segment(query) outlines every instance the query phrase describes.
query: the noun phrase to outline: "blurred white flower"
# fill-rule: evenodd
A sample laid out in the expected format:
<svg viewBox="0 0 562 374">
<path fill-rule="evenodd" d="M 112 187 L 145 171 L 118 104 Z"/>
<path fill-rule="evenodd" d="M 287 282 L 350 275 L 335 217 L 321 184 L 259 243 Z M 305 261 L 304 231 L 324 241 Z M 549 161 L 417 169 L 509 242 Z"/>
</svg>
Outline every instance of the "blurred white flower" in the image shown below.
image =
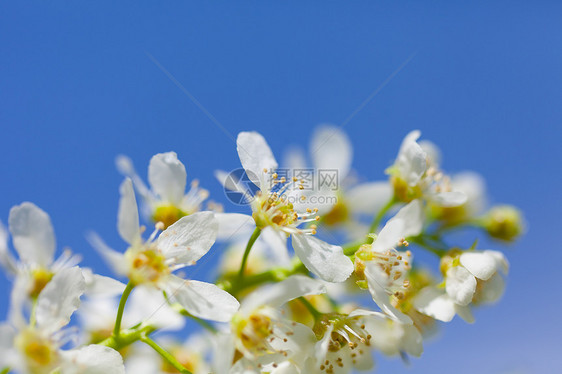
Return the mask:
<svg viewBox="0 0 562 374">
<path fill-rule="evenodd" d="M 215 371 L 220 372 L 241 373 L 247 371 L 271 370 L 287 360 L 302 364 L 310 353 L 307 348 L 313 348 L 316 339 L 311 329 L 304 325 L 287 319 L 279 309 L 283 305 L 289 301 L 302 296 L 322 294 L 326 292 L 324 285 L 319 281 L 300 275 L 294 275 L 281 282 L 259 288 L 246 297 L 242 303 L 239 311 L 232 319 L 229 332 L 219 337 L 218 350 L 215 354 Z M 239 352 L 242 356 L 230 370 L 225 368 L 231 368 L 235 351 Z"/>
<path fill-rule="evenodd" d="M 450 182 L 450 178 L 441 172 L 437 163 L 430 158 L 438 154 L 437 147 L 429 143 L 425 143 L 425 147 L 429 154 L 424 149 L 416 140 L 421 136 L 421 131 L 415 130 L 406 135 L 402 143 L 398 154 L 393 166 L 387 169 L 387 173 L 391 174 L 391 181 L 393 185 L 395 198 L 401 201 L 408 202 L 416 198 L 422 198 L 441 206 L 457 206 L 463 204 L 466 200 L 466 195 L 462 192 L 454 189 Z"/>
<path fill-rule="evenodd" d="M 166 228 L 182 217 L 200 211 L 203 203 L 209 196 L 208 191 L 199 187 L 199 180 L 193 180 L 189 191 L 185 193 L 187 175 L 185 166 L 179 161 L 175 152 L 158 153 L 151 158 L 148 169 L 148 178 L 150 190 L 136 172 L 131 159 L 123 155 L 119 155 L 116 159 L 116 165 L 121 174 L 132 179 L 135 188 L 141 197 L 143 211 L 152 222 L 163 222 Z"/>
<path fill-rule="evenodd" d="M 77 267 L 63 269 L 56 273 L 51 280 L 38 295 L 36 307 L 32 315 L 30 325 L 25 321 L 22 307 L 26 297 L 14 289 L 10 314 L 10 324 L 0 325 L 0 367 L 8 367 L 21 373 L 44 374 L 59 372 L 63 374 L 77 374 L 81 373 L 102 374 L 116 374 L 125 373 L 122 359 L 118 352 L 110 348 L 96 345 L 92 345 L 66 350 L 61 349 L 65 344 L 73 340 L 73 328 L 62 329 L 69 323 L 71 316 L 80 304 L 80 296 L 84 293 L 86 286 L 81 270 Z"/>
<path fill-rule="evenodd" d="M 57 272 L 76 265 L 80 262 L 81 256 L 73 255 L 70 250 L 66 249 L 58 259 L 54 261 L 55 243 L 55 237 L 53 227 L 49 215 L 31 202 L 25 202 L 11 208 L 9 218 L 9 227 L 14 247 L 19 257 L 17 261 L 11 254 L 8 247 L 8 233 L 0 221 L 0 263 L 10 276 L 15 276 L 20 291 L 32 300 L 36 298 Z M 84 268 L 82 270 L 86 279 L 86 293 L 91 294 L 119 294 L 124 287 L 119 281 L 92 273 L 91 269 Z"/>
<path fill-rule="evenodd" d="M 414 306 L 421 312 L 441 321 L 448 322 L 457 314 L 471 324 L 474 320 L 469 307 L 470 303 L 491 303 L 497 301 L 504 292 L 505 284 L 500 272 L 506 274 L 508 270 L 508 264 L 503 254 L 497 251 L 486 250 L 482 251 L 471 250 L 446 258 L 446 263 L 442 262 L 442 268 L 446 268 L 445 277 L 445 289 L 433 287 L 424 288 L 414 299 Z"/>
</svg>

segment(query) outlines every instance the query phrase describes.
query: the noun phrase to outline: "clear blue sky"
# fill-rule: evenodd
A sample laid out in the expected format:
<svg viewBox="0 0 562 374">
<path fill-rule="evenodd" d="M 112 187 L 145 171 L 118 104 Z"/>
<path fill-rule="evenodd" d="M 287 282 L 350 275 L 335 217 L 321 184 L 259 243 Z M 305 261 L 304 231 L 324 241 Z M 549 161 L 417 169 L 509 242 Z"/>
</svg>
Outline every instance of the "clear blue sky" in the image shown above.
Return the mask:
<svg viewBox="0 0 562 374">
<path fill-rule="evenodd" d="M 131 156 L 144 176 L 150 155 L 174 149 L 188 168 L 188 178 L 199 178 L 215 200 L 227 202 L 211 171 L 239 167 L 234 142 L 224 132 L 235 135 L 242 130 L 257 130 L 264 134 L 279 157 L 287 144 L 306 145 L 315 125 L 325 122 L 341 124 L 383 83 L 394 76 L 344 127 L 355 144 L 354 167 L 369 180 L 379 179 L 395 155 L 402 136 L 416 127 L 443 149 L 446 170 L 474 169 L 486 176 L 492 201 L 520 205 L 529 221 L 529 233 L 507 252 L 512 265 L 507 292 L 498 306 L 478 311 L 474 327 L 457 321 L 446 326 L 438 340 L 428 343 L 422 359 L 414 361 L 408 373 L 436 373 L 452 367 L 456 373 L 486 373 L 547 372 L 555 364 L 560 365 L 560 265 L 562 258 L 558 238 L 561 222 L 560 174 L 562 129 L 562 4 L 558 2 L 471 2 L 367 1 L 345 2 L 323 1 L 243 2 L 96 2 L 14 1 L 0 4 L 0 172 L 1 180 L 0 219 L 6 223 L 10 207 L 28 199 L 51 213 L 59 247 L 68 246 L 84 255 L 84 263 L 107 275 L 107 270 L 84 239 L 85 230 L 94 229 L 116 247 L 122 243 L 114 230 L 120 177 L 114 168 L 114 158 L 119 152 Z M 148 56 L 152 56 L 205 107 L 225 130 L 221 130 Z M 407 371 L 398 360 L 380 359 L 379 372 Z M 0 275 L 0 315 L 5 315 L 8 290 L 7 279 Z M 397 74 L 392 74 L 411 58 Z"/>
</svg>

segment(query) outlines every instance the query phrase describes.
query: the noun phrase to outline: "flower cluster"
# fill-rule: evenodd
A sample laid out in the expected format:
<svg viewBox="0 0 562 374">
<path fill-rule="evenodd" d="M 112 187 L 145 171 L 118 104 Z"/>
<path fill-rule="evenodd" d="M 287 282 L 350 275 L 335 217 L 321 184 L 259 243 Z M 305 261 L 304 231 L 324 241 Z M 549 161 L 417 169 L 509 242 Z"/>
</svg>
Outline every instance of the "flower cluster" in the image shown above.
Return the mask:
<svg viewBox="0 0 562 374">
<path fill-rule="evenodd" d="M 55 260 L 55 234 L 48 214 L 29 201 L 10 209 L 7 229 L 0 222 L 0 264 L 13 284 L 7 320 L 0 324 L 0 373 L 66 374 L 173 373 L 344 373 L 373 370 L 375 353 L 391 356 L 418 357 L 423 353 L 423 341 L 443 322 L 450 322 L 456 315 L 470 323 L 474 322 L 472 308 L 497 301 L 502 295 L 509 266 L 506 257 L 497 250 L 479 248 L 477 239 L 471 246 L 449 244 L 451 232 L 470 228 L 501 244 L 516 240 L 525 230 L 522 214 L 511 205 L 488 206 L 483 178 L 471 172 L 450 175 L 441 169 L 439 149 L 429 141 L 419 141 L 419 130 L 406 135 L 394 163 L 387 168 L 388 181 L 362 182 L 352 170 L 352 144 L 340 129 L 326 125 L 316 131 L 311 142 L 311 168 L 300 150 L 291 149 L 281 168 L 263 136 L 255 132 L 241 132 L 237 139 L 238 156 L 245 172 L 242 176 L 216 170 L 215 175 L 226 191 L 240 194 L 248 204 L 249 214 L 227 213 L 218 203 L 204 203 L 210 194 L 194 181 L 186 194 L 186 168 L 174 152 L 156 154 L 148 164 L 148 188 L 125 155 L 117 157 L 117 168 L 125 177 L 120 187 L 116 229 L 123 240 L 120 251 L 113 250 L 94 231 L 87 234 L 89 242 L 107 262 L 117 279 L 95 274 L 67 249 Z M 193 266 L 215 246 L 223 247 L 214 284 L 187 278 L 182 269 Z M 439 260 L 436 270 L 414 260 L 418 252 L 427 251 Z M 187 318 L 201 324 L 201 332 L 183 328 Z M 286 171 L 307 170 L 309 174 Z"/>
</svg>

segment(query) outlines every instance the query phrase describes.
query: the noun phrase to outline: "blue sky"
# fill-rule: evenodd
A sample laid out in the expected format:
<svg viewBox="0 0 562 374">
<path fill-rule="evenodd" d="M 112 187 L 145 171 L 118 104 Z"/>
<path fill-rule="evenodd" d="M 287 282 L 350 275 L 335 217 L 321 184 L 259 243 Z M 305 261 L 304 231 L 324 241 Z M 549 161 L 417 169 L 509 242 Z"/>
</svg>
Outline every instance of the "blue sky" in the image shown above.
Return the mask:
<svg viewBox="0 0 562 374">
<path fill-rule="evenodd" d="M 240 166 L 232 136 L 245 129 L 262 132 L 279 158 L 288 144 L 306 146 L 314 127 L 322 123 L 347 124 L 343 127 L 355 145 L 354 167 L 367 180 L 378 180 L 395 155 L 402 137 L 415 127 L 442 148 L 445 168 L 450 171 L 475 170 L 486 176 L 491 201 L 511 203 L 523 208 L 530 227 L 526 237 L 506 251 L 512 266 L 506 295 L 496 307 L 479 310 L 475 326 L 456 321 L 444 327 L 440 338 L 426 344 L 426 352 L 407 369 L 397 360 L 379 359 L 379 372 L 441 372 L 453 367 L 459 373 L 489 373 L 542 372 L 562 362 L 557 348 L 561 331 L 558 267 L 562 258 L 557 237 L 561 222 L 560 174 L 562 122 L 562 26 L 560 19 L 562 4 L 555 2 L 474 2 L 470 5 L 450 1 L 320 2 L 156 2 L 17 2 L 0 4 L 0 139 L 2 191 L 0 218 L 5 223 L 11 206 L 29 199 L 50 213 L 55 227 L 59 249 L 67 245 L 84 256 L 84 263 L 103 273 L 109 272 L 83 238 L 87 229 L 94 229 L 117 248 L 122 244 L 114 229 L 120 177 L 114 168 L 114 157 L 121 152 L 132 157 L 144 175 L 150 155 L 174 149 L 187 167 L 189 179 L 198 178 L 213 198 L 232 210 L 211 172 L 216 169 L 232 169 Z M 9 283 L 0 275 L 0 314 L 5 314 Z"/>
</svg>

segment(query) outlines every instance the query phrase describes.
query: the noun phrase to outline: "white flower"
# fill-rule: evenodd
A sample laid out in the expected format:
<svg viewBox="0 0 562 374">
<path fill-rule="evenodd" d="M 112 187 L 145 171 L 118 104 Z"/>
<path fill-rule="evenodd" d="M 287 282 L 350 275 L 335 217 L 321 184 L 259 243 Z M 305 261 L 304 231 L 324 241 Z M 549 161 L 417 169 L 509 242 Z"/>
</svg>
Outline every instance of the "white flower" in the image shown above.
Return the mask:
<svg viewBox="0 0 562 374">
<path fill-rule="evenodd" d="M 357 183 L 356 178 L 351 172 L 351 166 L 353 151 L 351 142 L 347 135 L 338 127 L 333 125 L 323 125 L 314 130 L 309 149 L 312 166 L 317 174 L 317 183 L 313 186 L 317 195 L 323 197 L 323 203 L 318 205 L 322 226 L 331 229 L 343 229 L 348 238 L 353 239 L 364 238 L 369 226 L 361 221 L 364 215 L 371 219 L 374 213 L 380 210 L 392 197 L 392 188 L 388 182 L 375 182 Z M 301 170 L 307 168 L 307 161 L 301 149 L 293 148 L 288 151 L 285 157 L 284 167 L 290 170 Z M 321 173 L 328 171 L 332 173 L 337 169 L 337 186 L 327 186 L 321 183 L 322 179 Z"/>
<path fill-rule="evenodd" d="M 201 257 L 207 253 L 215 241 L 218 225 L 212 212 L 198 212 L 180 219 L 165 230 L 157 238 L 158 229 L 155 230 L 148 240 L 143 240 L 141 236 L 142 231 L 139 222 L 137 205 L 131 180 L 127 178 L 120 187 L 121 196 L 118 217 L 118 230 L 121 236 L 130 246 L 124 254 L 113 251 L 96 236 L 90 238 L 92 243 L 119 273 L 128 277 L 133 284 L 153 287 L 166 292 L 169 298 L 178 302 L 190 313 L 200 318 L 218 321 L 228 321 L 240 305 L 235 298 L 213 284 L 192 280 L 184 280 L 171 273 L 186 266 L 194 265 Z"/>
<path fill-rule="evenodd" d="M 451 206 L 431 205 L 431 211 L 434 216 L 440 220 L 444 221 L 445 224 L 454 225 L 473 218 L 482 213 L 486 205 L 486 189 L 484 180 L 479 174 L 472 172 L 463 172 L 451 176 L 450 185 L 452 190 L 462 192 L 466 197 L 465 203 L 457 206 Z"/>
<path fill-rule="evenodd" d="M 316 233 L 316 226 L 312 225 L 307 228 L 301 228 L 301 225 L 318 220 L 317 209 L 308 208 L 301 210 L 299 203 L 302 197 L 298 188 L 292 188 L 299 185 L 298 180 L 286 181 L 283 177 L 279 178 L 275 171 L 278 165 L 268 145 L 263 137 L 255 132 L 243 132 L 238 135 L 237 143 L 239 155 L 242 165 L 251 181 L 260 189 L 251 201 L 252 215 L 257 227 L 261 229 L 271 226 L 277 233 L 277 241 L 285 242 L 287 236 L 291 236 L 294 250 L 308 270 L 325 280 L 333 282 L 341 282 L 347 279 L 353 271 L 353 263 L 344 255 L 341 247 L 329 244 L 312 236 Z M 235 189 L 249 197 L 250 192 L 239 184 L 227 182 L 223 173 L 217 175 L 226 188 Z"/>
<path fill-rule="evenodd" d="M 371 318 L 366 323 L 366 329 L 372 337 L 371 343 L 375 349 L 379 350 L 383 353 L 388 356 L 402 355 L 407 354 L 416 357 L 420 357 L 423 351 L 422 336 L 416 326 L 405 324 L 386 318 Z"/>
<path fill-rule="evenodd" d="M 76 265 L 80 262 L 80 256 L 73 255 L 70 250 L 65 250 L 58 259 L 54 261 L 55 243 L 55 237 L 53 227 L 49 215 L 31 202 L 26 202 L 11 208 L 9 218 L 9 229 L 11 233 L 14 247 L 19 256 L 19 260 L 15 259 L 8 250 L 8 233 L 0 222 L 0 263 L 10 276 L 15 276 L 21 292 L 32 299 L 36 298 L 57 272 Z M 87 294 L 118 294 L 124 286 L 118 282 L 110 278 L 94 274 L 87 268 L 82 269 L 86 278 Z"/>
<path fill-rule="evenodd" d="M 87 288 L 81 270 L 77 267 L 63 269 L 55 274 L 52 279 L 38 295 L 34 320 L 28 325 L 24 319 L 22 308 L 25 298 L 20 294 L 13 294 L 10 324 L 0 325 L 0 367 L 9 367 L 21 373 L 46 374 L 57 371 L 63 374 L 118 374 L 125 373 L 121 356 L 113 349 L 101 346 L 93 345 L 63 351 L 62 346 L 72 340 L 72 329 L 62 329 L 69 323 L 71 315 L 80 306 L 80 297 Z M 17 287 L 13 293 L 18 292 Z"/>
<path fill-rule="evenodd" d="M 503 293 L 505 286 L 503 279 L 499 272 L 506 274 L 508 270 L 508 263 L 501 252 L 488 250 L 482 251 L 474 251 L 470 250 L 447 259 L 444 290 L 440 288 L 430 287 L 424 288 L 414 300 L 414 306 L 421 312 L 441 321 L 448 322 L 457 314 L 466 321 L 472 323 L 474 319 L 469 307 L 470 303 L 491 303 L 499 299 Z"/>
<path fill-rule="evenodd" d="M 200 188 L 197 180 L 192 181 L 190 190 L 185 194 L 187 176 L 185 166 L 179 161 L 175 152 L 158 153 L 152 157 L 149 164 L 148 173 L 149 189 L 135 171 L 132 161 L 127 157 L 123 155 L 118 156 L 116 160 L 117 169 L 124 175 L 131 178 L 136 189 L 143 201 L 143 210 L 149 219 L 155 222 L 163 222 L 167 228 L 181 217 L 200 211 L 203 202 L 207 199 L 209 194 L 207 190 Z"/>
<path fill-rule="evenodd" d="M 439 169 L 437 164 L 430 157 L 438 153 L 435 146 L 431 145 L 425 144 L 425 149 L 417 141 L 421 134 L 420 130 L 415 130 L 406 135 L 402 143 L 396 159 L 393 165 L 387 171 L 391 176 L 395 196 L 398 200 L 407 202 L 417 198 L 423 198 L 441 206 L 457 206 L 463 204 L 466 200 L 466 196 L 461 191 L 457 191 L 452 188 L 449 177 L 444 175 Z M 429 151 L 429 156 L 425 151 Z"/>
<path fill-rule="evenodd" d="M 396 321 L 406 324 L 413 324 L 411 319 L 392 305 L 391 297 L 400 297 L 408 285 L 407 274 L 411 267 L 412 257 L 410 251 L 400 252 L 395 249 L 398 245 L 407 245 L 406 237 L 418 235 L 422 231 L 423 223 L 423 214 L 422 203 L 418 200 L 414 200 L 400 210 L 393 218 L 389 220 L 371 245 L 363 245 L 356 254 L 356 269 L 363 269 L 369 290 L 373 299 L 383 312 Z"/>
<path fill-rule="evenodd" d="M 272 369 L 286 360 L 303 363 L 309 353 L 306 347 L 313 347 L 316 340 L 311 329 L 304 325 L 287 319 L 279 309 L 283 305 L 289 301 L 302 296 L 315 295 L 327 292 L 321 281 L 300 275 L 294 275 L 278 283 L 262 287 L 254 291 L 242 302 L 240 310 L 232 319 L 229 333 L 219 337 L 217 343 L 218 351 L 215 355 L 215 371 L 220 372 L 240 373 L 246 370 L 254 370 L 258 372 L 263 369 Z M 230 370 L 235 351 L 241 352 L 242 356 Z"/>
<path fill-rule="evenodd" d="M 363 371 L 370 370 L 374 367 L 371 342 L 373 337 L 368 326 L 374 321 L 387 319 L 383 314 L 361 309 L 356 309 L 347 315 L 337 314 L 327 314 L 318 322 L 314 329 L 321 338 L 315 343 L 314 354 L 310 356 L 306 363 L 307 373 L 316 373 L 339 374 L 348 373 L 355 369 Z"/>
</svg>

